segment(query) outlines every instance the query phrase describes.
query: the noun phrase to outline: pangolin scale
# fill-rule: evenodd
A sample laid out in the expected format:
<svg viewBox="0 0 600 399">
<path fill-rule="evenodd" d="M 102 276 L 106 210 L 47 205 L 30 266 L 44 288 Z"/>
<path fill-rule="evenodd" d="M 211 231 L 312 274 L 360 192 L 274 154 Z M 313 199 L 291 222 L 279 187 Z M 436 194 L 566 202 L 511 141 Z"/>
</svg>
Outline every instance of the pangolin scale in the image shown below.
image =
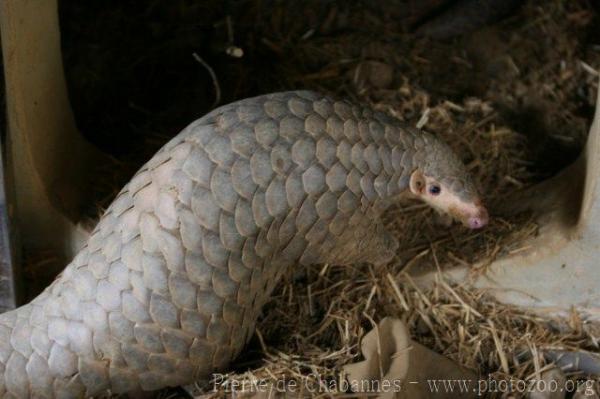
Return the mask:
<svg viewBox="0 0 600 399">
<path fill-rule="evenodd" d="M 140 390 L 150 390 L 187 383 L 224 368 L 238 355 L 251 336 L 260 311 L 284 270 L 293 264 L 387 262 L 393 255 L 398 242 L 384 230 L 377 217 L 391 199 L 407 188 L 410 172 L 417 167 L 443 173 L 446 183 L 467 196 L 474 189 L 462 176 L 462 166 L 445 144 L 382 113 L 311 92 L 297 91 L 260 96 L 223 106 L 188 126 L 140 169 L 105 212 L 84 248 L 44 292 L 28 304 L 0 316 L 0 396 L 8 398 L 46 397 L 75 398 Z"/>
</svg>

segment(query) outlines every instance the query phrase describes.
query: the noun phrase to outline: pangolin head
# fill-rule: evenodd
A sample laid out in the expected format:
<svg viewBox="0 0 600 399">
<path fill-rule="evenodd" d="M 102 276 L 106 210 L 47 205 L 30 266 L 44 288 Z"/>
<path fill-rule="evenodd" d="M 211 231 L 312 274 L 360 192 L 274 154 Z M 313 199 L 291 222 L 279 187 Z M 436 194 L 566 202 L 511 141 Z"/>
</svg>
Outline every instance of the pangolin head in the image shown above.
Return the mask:
<svg viewBox="0 0 600 399">
<path fill-rule="evenodd" d="M 415 137 L 417 152 L 415 156 L 415 168 L 410 177 L 409 187 L 412 194 L 418 197 L 440 212 L 448 214 L 468 227 L 473 229 L 480 228 L 486 225 L 488 221 L 488 213 L 477 190 L 472 177 L 464 164 L 455 153 L 447 144 L 427 132 L 420 132 Z"/>
</svg>

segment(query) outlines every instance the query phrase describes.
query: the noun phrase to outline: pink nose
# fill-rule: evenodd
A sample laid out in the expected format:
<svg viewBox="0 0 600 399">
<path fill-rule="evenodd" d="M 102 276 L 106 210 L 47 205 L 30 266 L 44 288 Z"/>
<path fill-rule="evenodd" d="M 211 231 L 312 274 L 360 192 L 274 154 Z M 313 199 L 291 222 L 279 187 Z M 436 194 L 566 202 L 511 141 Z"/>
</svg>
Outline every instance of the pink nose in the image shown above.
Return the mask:
<svg viewBox="0 0 600 399">
<path fill-rule="evenodd" d="M 485 208 L 481 208 L 481 209 L 477 215 L 469 218 L 468 221 L 468 227 L 472 229 L 478 229 L 483 227 L 487 224 L 489 219 L 487 211 Z"/>
</svg>

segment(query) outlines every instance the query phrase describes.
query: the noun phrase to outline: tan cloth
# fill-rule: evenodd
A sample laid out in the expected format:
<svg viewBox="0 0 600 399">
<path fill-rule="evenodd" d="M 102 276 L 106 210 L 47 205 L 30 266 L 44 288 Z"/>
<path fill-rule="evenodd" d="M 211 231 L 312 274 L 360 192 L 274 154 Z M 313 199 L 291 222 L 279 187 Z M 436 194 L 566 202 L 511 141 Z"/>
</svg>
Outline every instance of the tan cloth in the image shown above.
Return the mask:
<svg viewBox="0 0 600 399">
<path fill-rule="evenodd" d="M 345 366 L 344 371 L 350 385 L 355 392 L 363 392 L 372 394 L 377 391 L 380 398 L 410 399 L 431 398 L 470 398 L 475 396 L 475 391 L 478 379 L 475 374 L 462 368 L 449 359 L 411 340 L 407 329 L 402 321 L 392 318 L 384 318 L 375 328 L 365 335 L 361 344 L 361 351 L 366 360 Z M 469 392 L 460 392 L 461 386 L 464 390 Z"/>
<path fill-rule="evenodd" d="M 337 392 L 356 392 L 356 397 L 394 399 L 420 399 L 433 398 L 437 399 L 472 398 L 476 396 L 478 379 L 475 374 L 462 368 L 449 359 L 411 340 L 407 329 L 402 321 L 392 318 L 385 318 L 372 330 L 364 336 L 361 345 L 361 350 L 365 360 L 342 367 L 346 380 L 336 381 Z M 311 392 L 294 385 L 294 389 L 288 390 L 277 387 L 271 382 L 263 381 L 252 389 L 248 389 L 236 392 L 236 397 L 258 399 L 293 398 L 309 397 Z M 461 393 L 459 385 L 456 381 L 468 381 L 468 392 Z"/>
</svg>

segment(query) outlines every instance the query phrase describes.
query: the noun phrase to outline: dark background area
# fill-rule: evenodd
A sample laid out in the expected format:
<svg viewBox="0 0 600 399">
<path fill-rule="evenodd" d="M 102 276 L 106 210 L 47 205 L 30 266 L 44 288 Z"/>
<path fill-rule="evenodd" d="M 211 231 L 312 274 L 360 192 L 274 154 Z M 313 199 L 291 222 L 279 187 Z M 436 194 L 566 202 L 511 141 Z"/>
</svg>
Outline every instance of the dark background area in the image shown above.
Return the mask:
<svg viewBox="0 0 600 399">
<path fill-rule="evenodd" d="M 398 0 L 386 2 L 354 1 L 313 1 L 299 2 L 246 0 L 236 1 L 90 1 L 82 2 L 61 0 L 60 7 L 64 59 L 72 103 L 80 129 L 89 140 L 124 163 L 123 182 L 169 138 L 210 109 L 215 99 L 215 89 L 208 70 L 192 57 L 195 52 L 213 69 L 219 82 L 222 104 L 241 98 L 278 90 L 315 89 L 362 100 L 384 101 L 385 94 L 357 91 L 353 76 L 359 63 L 365 60 L 376 60 L 394 68 L 391 86 L 396 86 L 404 79 L 428 92 L 432 102 L 449 99 L 459 102 L 468 97 L 487 97 L 500 108 L 502 120 L 530 138 L 537 169 L 549 175 L 573 160 L 580 148 L 593 111 L 592 96 L 581 82 L 570 81 L 569 98 L 538 98 L 534 79 L 543 72 L 549 58 L 570 56 L 551 34 L 515 37 L 528 13 L 537 8 L 546 8 L 551 12 L 567 8 L 579 11 L 597 9 L 598 1 L 554 2 L 529 2 L 525 11 L 519 7 L 500 22 L 460 36 L 449 35 L 441 40 L 422 38 L 414 32 L 420 21 L 433 19 L 457 2 L 436 0 L 420 2 Z M 578 46 L 570 50 L 581 55 L 595 51 L 591 46 L 600 33 L 597 13 L 567 21 L 564 40 L 577 40 Z M 533 92 L 517 97 L 515 82 L 527 85 Z M 548 119 L 552 111 L 564 115 L 564 102 L 568 102 L 568 116 L 553 115 L 564 119 L 558 123 Z M 230 46 L 242 48 L 243 56 L 237 59 L 226 53 Z M 505 61 L 508 54 L 519 67 L 519 76 L 514 76 L 514 67 Z M 557 142 L 553 137 L 574 136 L 572 141 Z M 434 9 L 427 11 L 422 9 L 427 2 Z"/>
</svg>

